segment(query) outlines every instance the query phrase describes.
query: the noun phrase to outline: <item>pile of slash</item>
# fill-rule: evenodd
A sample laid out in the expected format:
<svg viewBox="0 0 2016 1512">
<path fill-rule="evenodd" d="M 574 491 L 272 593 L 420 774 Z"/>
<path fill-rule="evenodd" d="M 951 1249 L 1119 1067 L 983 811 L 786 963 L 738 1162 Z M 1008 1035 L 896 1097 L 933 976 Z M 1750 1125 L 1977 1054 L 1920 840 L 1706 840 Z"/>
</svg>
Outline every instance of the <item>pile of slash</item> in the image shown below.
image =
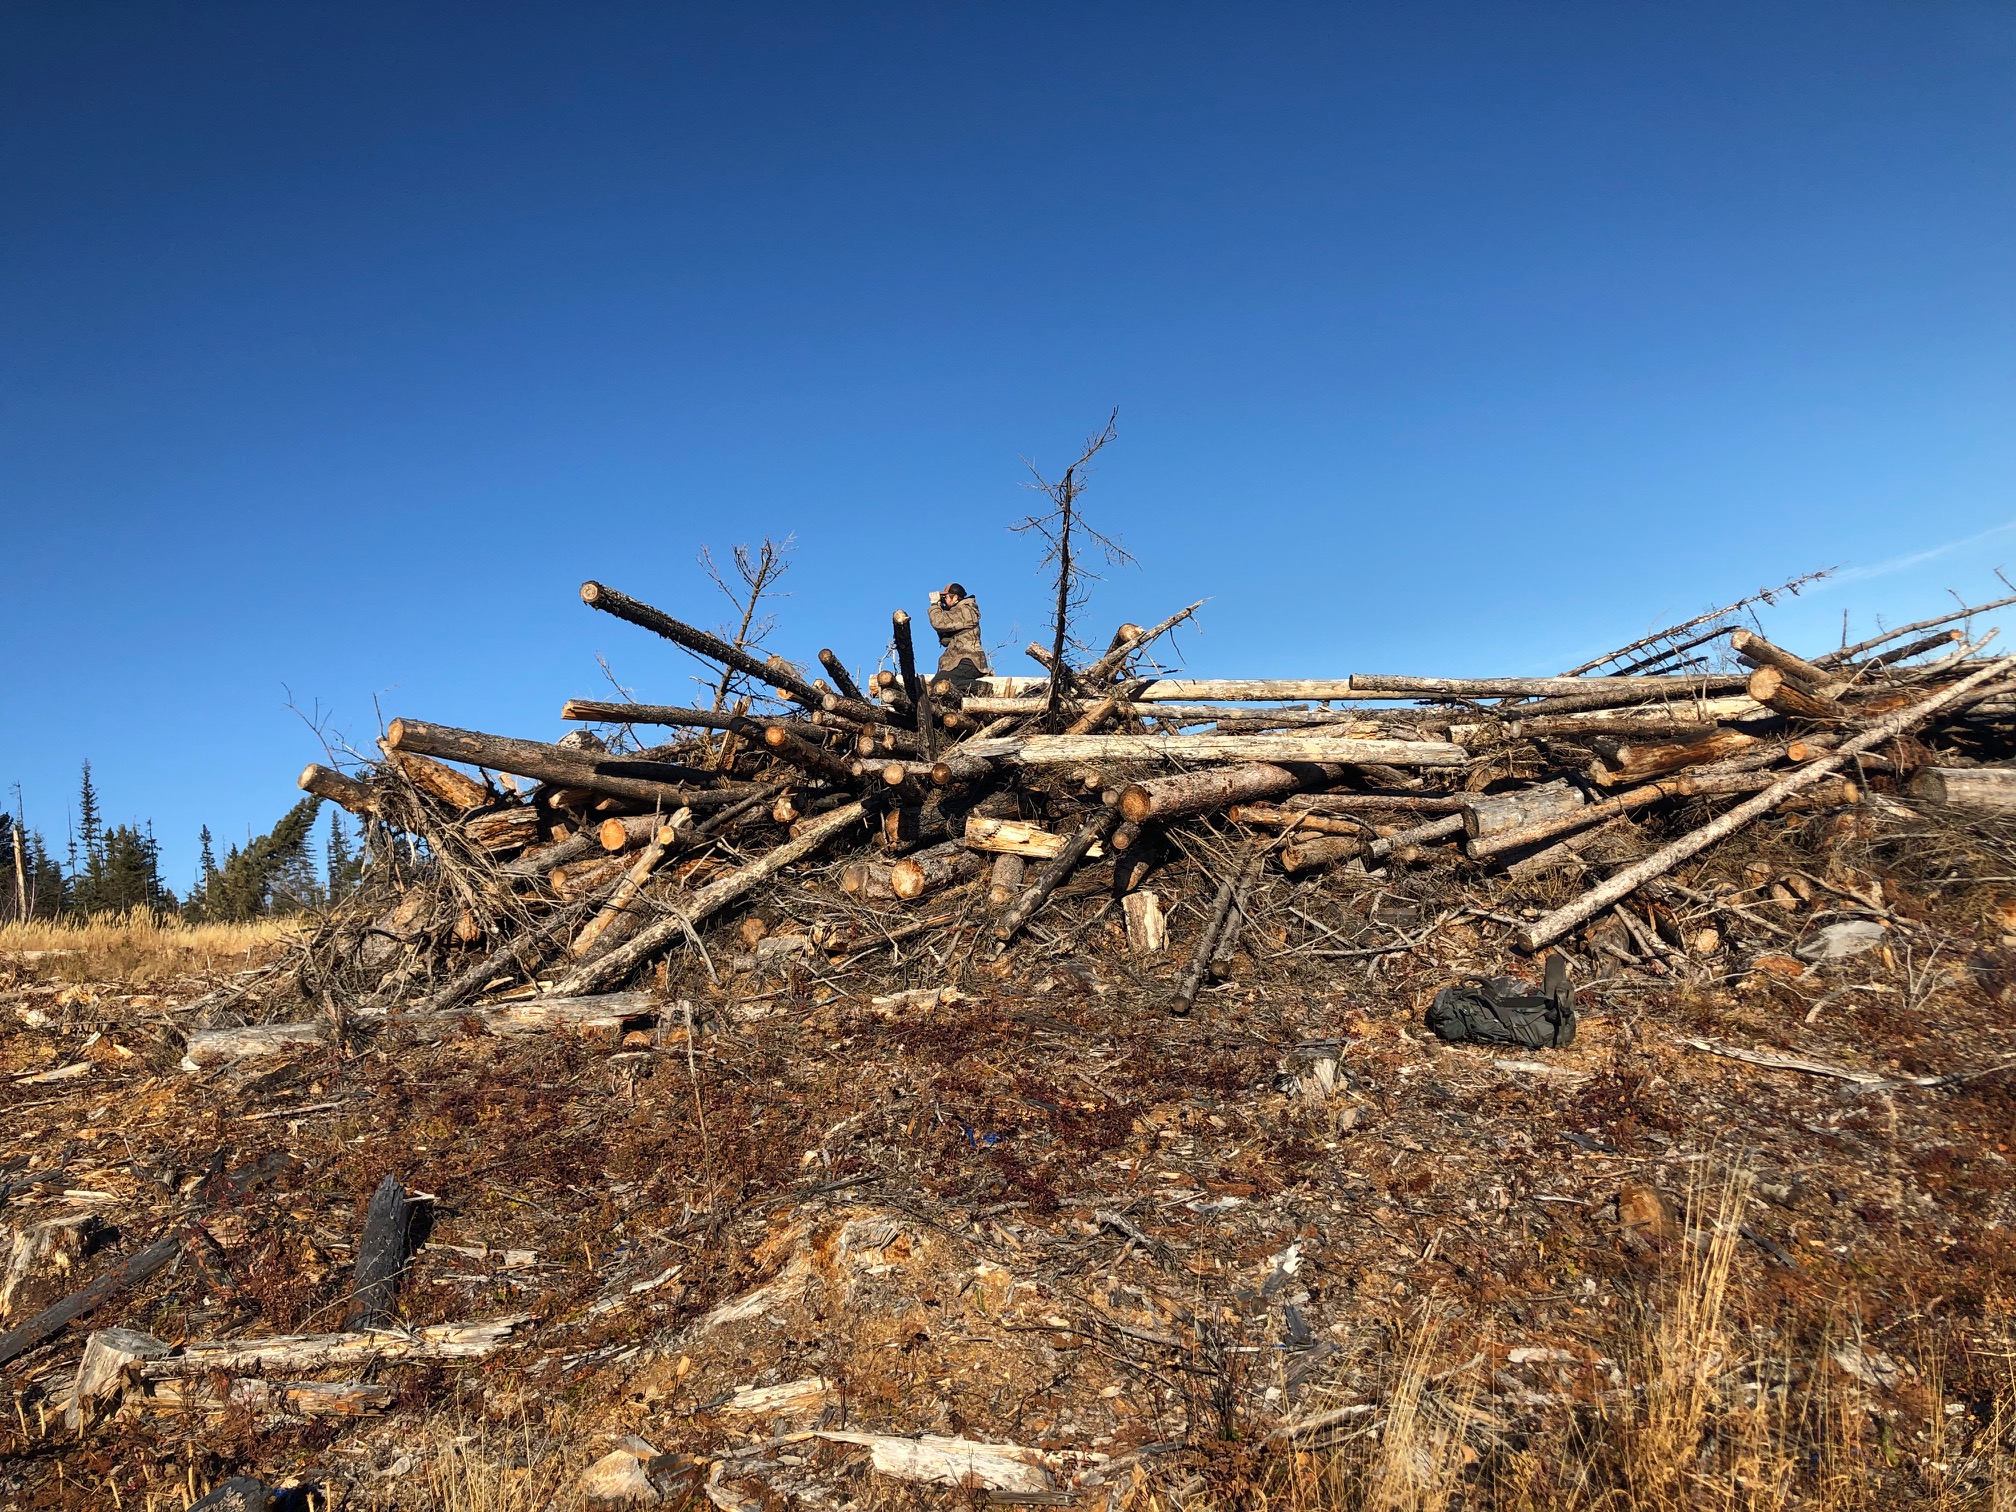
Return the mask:
<svg viewBox="0 0 2016 1512">
<path fill-rule="evenodd" d="M 1706 1235 L 1741 1233 L 1733 1270 L 1769 1300 L 1752 1334 L 1824 1362 L 1872 1421 L 1928 1411 L 1946 1437 L 1895 1472 L 1985 1477 L 2011 1392 L 1967 1387 L 2010 1294 L 2006 1011 L 2016 934 L 2016 670 L 1955 625 L 2008 599 L 1805 659 L 1744 626 L 1737 604 L 1555 677 L 1197 680 L 1165 675 L 1149 657 L 1195 605 L 1071 668 L 1035 646 L 1041 678 L 920 676 L 902 613 L 882 672 L 857 677 L 829 650 L 817 680 L 591 582 L 582 599 L 768 690 L 706 708 L 570 701 L 578 731 L 550 744 L 394 719 L 369 767 L 310 766 L 300 785 L 366 820 L 370 859 L 357 892 L 275 960 L 230 978 L 136 992 L 16 969 L 1 1197 L 16 1204 L 0 1363 L 14 1372 L 17 1504 L 179 1506 L 236 1471 L 357 1505 L 453 1505 L 459 1477 L 502 1476 L 495 1504 L 894 1505 L 956 1487 L 1005 1503 L 1227 1505 L 1316 1452 L 1393 1432 L 1400 1401 L 1474 1488 L 1535 1471 L 1581 1408 L 1631 1400 L 1622 1317 Z M 1460 976 L 1534 975 L 1542 951 L 1565 958 L 1585 1014 L 1571 1050 L 1438 1047 L 1419 1028 L 1432 992 Z M 1920 1319 L 1942 1374 L 1871 1332 L 1877 1316 Z M 1453 1363 L 1396 1395 L 1395 1372 L 1434 1347 Z M 1791 1390 L 1763 1372 L 1728 1391 Z"/>
</svg>

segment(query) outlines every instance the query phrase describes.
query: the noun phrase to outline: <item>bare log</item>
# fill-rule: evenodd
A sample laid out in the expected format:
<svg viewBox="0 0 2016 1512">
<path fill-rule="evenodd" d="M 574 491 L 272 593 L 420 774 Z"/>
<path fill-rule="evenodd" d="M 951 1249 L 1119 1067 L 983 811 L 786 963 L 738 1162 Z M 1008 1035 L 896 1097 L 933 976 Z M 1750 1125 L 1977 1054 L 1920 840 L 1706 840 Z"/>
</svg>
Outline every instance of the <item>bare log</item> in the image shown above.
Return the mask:
<svg viewBox="0 0 2016 1512">
<path fill-rule="evenodd" d="M 182 1246 L 187 1230 L 178 1230 L 126 1259 L 123 1263 L 39 1313 L 15 1329 L 0 1335 L 0 1366 L 4 1366 L 22 1354 L 61 1333 L 71 1322 L 123 1297 L 167 1264 Z"/>
<path fill-rule="evenodd" d="M 965 821 L 962 843 L 967 849 L 999 854 L 1003 853 L 1047 861 L 1058 855 L 1066 844 L 1066 838 L 1029 821 L 972 814 Z M 1095 844 L 1087 853 L 1087 858 L 1096 858 L 1104 853 L 1100 844 Z"/>
<path fill-rule="evenodd" d="M 692 895 L 674 916 L 655 922 L 612 951 L 582 965 L 554 988 L 559 995 L 585 995 L 621 978 L 656 955 L 684 941 L 689 929 L 696 930 L 705 920 L 748 894 L 782 869 L 814 853 L 865 819 L 865 807 L 857 801 L 802 824 L 791 839 Z"/>
<path fill-rule="evenodd" d="M 1091 815 L 1065 843 L 1021 896 L 1002 916 L 994 928 L 995 937 L 1005 945 L 1022 929 L 1082 860 L 1086 858 L 1119 821 L 1119 815 L 1109 808 L 1102 807 Z"/>
<path fill-rule="evenodd" d="M 1534 823 L 1584 806 L 1587 801 L 1582 791 L 1558 780 L 1543 785 L 1500 794 L 1467 794 L 1461 814 L 1461 830 L 1472 839 L 1518 830 Z"/>
<path fill-rule="evenodd" d="M 1005 756 L 1023 766 L 1125 762 L 1148 763 L 1161 761 L 1305 763 L 1431 767 L 1462 766 L 1469 759 L 1462 747 L 1446 742 L 1363 739 L 1329 736 L 1264 735 L 1034 735 L 1015 740 Z"/>
<path fill-rule="evenodd" d="M 479 849 L 494 853 L 520 849 L 536 843 L 542 825 L 538 811 L 529 805 L 520 804 L 487 813 L 473 815 L 464 820 L 460 832 L 468 842 Z"/>
<path fill-rule="evenodd" d="M 1742 678 L 1671 675 L 1620 677 L 1435 678 L 1355 673 L 1349 680 L 1349 691 L 1331 694 L 1298 694 L 1285 696 L 1352 698 L 1383 697 L 1410 698 L 1521 698 L 1578 695 L 1601 692 L 1628 692 L 1647 700 L 1659 697 L 1693 697 L 1734 690 L 1742 686 Z"/>
<path fill-rule="evenodd" d="M 1919 768 L 1908 786 L 1910 796 L 1937 804 L 1993 810 L 2016 809 L 2016 769 L 2004 767 L 1957 768 L 1928 766 Z"/>
<path fill-rule="evenodd" d="M 1138 955 L 1160 953 L 1167 945 L 1167 924 L 1158 893 L 1136 889 L 1125 894 L 1121 901 L 1129 952 Z"/>
<path fill-rule="evenodd" d="M 1752 792 L 1769 786 L 1774 779 L 1751 771 L 1690 772 L 1658 781 L 1606 800 L 1535 820 L 1524 827 L 1479 838 L 1468 843 L 1465 849 L 1472 859 L 1486 860 L 1540 843 L 1673 797 Z"/>
<path fill-rule="evenodd" d="M 821 707 L 821 695 L 806 682 L 785 670 L 783 675 L 738 647 L 666 615 L 661 611 L 596 582 L 583 583 L 580 596 L 585 604 L 659 635 L 695 653 L 750 676 L 760 682 L 779 686 L 812 708 Z"/>
<path fill-rule="evenodd" d="M 1519 935 L 1520 947 L 1529 952 L 1541 948 L 1654 878 L 1827 777 L 1853 756 L 1924 722 L 1969 689 L 2016 669 L 2016 657 L 1993 662 L 1919 703 L 1877 722 L 1840 746 L 1834 754 L 1801 767 L 1704 826 L 1684 836 L 1584 893 L 1581 897 L 1527 926 Z"/>
<path fill-rule="evenodd" d="M 329 767 L 312 763 L 301 772 L 297 785 L 299 789 L 335 803 L 360 818 L 380 818 L 380 810 L 376 797 L 366 785 Z"/>
</svg>

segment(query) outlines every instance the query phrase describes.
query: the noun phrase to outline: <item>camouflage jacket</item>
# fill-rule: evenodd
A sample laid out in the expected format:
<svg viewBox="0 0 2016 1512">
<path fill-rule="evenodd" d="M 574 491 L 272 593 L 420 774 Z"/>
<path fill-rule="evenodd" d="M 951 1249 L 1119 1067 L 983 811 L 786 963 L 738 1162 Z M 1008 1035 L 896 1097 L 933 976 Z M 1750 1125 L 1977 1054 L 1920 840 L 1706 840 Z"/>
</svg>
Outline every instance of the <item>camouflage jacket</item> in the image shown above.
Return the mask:
<svg viewBox="0 0 2016 1512">
<path fill-rule="evenodd" d="M 950 606 L 935 602 L 928 610 L 929 621 L 940 640 L 942 649 L 938 667 L 939 674 L 970 677 L 990 675 L 991 671 L 980 633 L 980 614 L 976 600 L 970 597 Z"/>
</svg>

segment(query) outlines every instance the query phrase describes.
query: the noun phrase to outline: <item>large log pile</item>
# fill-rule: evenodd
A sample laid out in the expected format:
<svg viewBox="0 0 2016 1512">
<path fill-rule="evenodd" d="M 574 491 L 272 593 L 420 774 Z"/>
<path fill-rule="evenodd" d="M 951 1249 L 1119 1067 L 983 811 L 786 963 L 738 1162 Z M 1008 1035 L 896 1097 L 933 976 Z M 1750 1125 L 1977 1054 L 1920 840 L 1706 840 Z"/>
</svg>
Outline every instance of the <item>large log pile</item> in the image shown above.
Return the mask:
<svg viewBox="0 0 2016 1512">
<path fill-rule="evenodd" d="M 712 708 L 572 700 L 560 710 L 573 732 L 547 742 L 395 718 L 380 743 L 381 760 L 348 773 L 310 765 L 299 784 L 365 819 L 375 839 L 372 883 L 320 936 L 302 980 L 339 1023 L 355 1004 L 421 1021 L 502 997 L 582 998 L 694 963 L 707 972 L 810 953 L 836 962 L 907 939 L 946 934 L 965 962 L 1013 949 L 1068 897 L 1075 922 L 1110 911 L 1180 1012 L 1229 961 L 1256 888 L 1295 887 L 1329 872 L 1383 875 L 1430 867 L 1535 886 L 1546 903 L 1509 917 L 1518 950 L 1598 948 L 1590 927 L 1616 913 L 1620 955 L 1647 962 L 1686 954 L 1657 901 L 1673 868 L 1771 811 L 1904 802 L 2016 805 L 2004 768 L 2016 713 L 2016 659 L 1992 660 L 1954 624 L 1989 604 L 1807 659 L 1729 621 L 1677 627 L 1563 676 L 1462 678 L 1355 674 L 1326 679 L 1190 679 L 1157 675 L 1150 652 L 1196 605 L 1147 628 L 1124 624 L 1103 656 L 1075 668 L 1029 648 L 1048 675 L 954 683 L 917 674 L 907 614 L 893 616 L 891 668 L 858 679 L 831 649 L 817 653 L 824 677 L 741 648 L 593 581 L 582 601 L 757 683 L 762 694 Z M 759 918 L 729 941 L 718 926 L 789 885 L 798 915 L 824 921 L 765 943 Z M 1094 938 L 1073 923 L 1073 949 Z"/>
</svg>

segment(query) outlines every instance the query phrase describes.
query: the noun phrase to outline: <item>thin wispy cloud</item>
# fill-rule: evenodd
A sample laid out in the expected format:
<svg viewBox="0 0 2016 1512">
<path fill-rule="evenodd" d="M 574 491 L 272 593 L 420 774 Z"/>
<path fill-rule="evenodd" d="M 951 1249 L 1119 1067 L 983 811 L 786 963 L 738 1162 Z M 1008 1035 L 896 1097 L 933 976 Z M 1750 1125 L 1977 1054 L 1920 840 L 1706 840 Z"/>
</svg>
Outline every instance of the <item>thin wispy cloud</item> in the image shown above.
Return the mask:
<svg viewBox="0 0 2016 1512">
<path fill-rule="evenodd" d="M 2012 520 L 1972 535 L 1885 561 L 1864 566 L 1851 566 L 1837 572 L 1818 587 L 1822 589 L 1839 587 L 1845 584 L 1893 574 L 1941 557 L 1974 544 L 2016 531 L 2016 520 Z"/>
</svg>

